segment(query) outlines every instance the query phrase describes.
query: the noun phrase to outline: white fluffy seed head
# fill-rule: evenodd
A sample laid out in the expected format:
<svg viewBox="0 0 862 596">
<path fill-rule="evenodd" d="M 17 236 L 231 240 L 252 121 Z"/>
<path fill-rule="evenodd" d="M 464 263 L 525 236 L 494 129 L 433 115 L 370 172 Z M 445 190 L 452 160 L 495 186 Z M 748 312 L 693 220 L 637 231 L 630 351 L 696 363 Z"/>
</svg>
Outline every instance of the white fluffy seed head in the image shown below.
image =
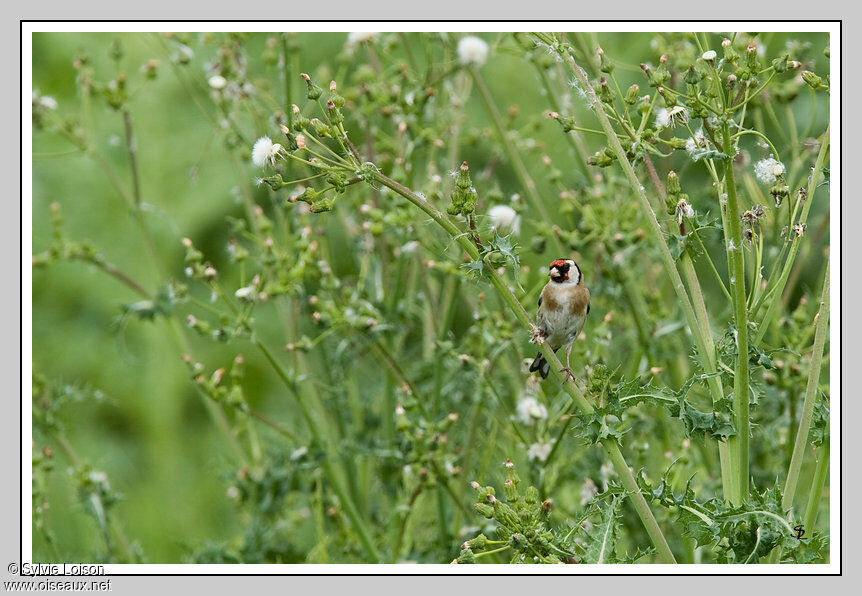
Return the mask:
<svg viewBox="0 0 862 596">
<path fill-rule="evenodd" d="M 754 166 L 754 172 L 756 177 L 764 184 L 773 184 L 776 180 L 777 177 L 785 173 L 786 169 L 783 163 L 771 157 L 756 162 Z"/>
<path fill-rule="evenodd" d="M 56 110 L 58 106 L 58 102 L 52 97 L 48 96 L 41 96 L 39 99 L 39 104 L 43 107 L 50 110 Z"/>
<path fill-rule="evenodd" d="M 360 44 L 371 40 L 378 35 L 378 32 L 352 32 L 348 34 L 346 45 L 349 48 L 353 48 Z"/>
<path fill-rule="evenodd" d="M 528 458 L 531 460 L 535 460 L 543 462 L 548 458 L 554 444 L 550 441 L 548 442 L 539 442 L 531 444 L 528 450 Z"/>
<path fill-rule="evenodd" d="M 476 36 L 467 36 L 458 41 L 457 51 L 460 62 L 465 65 L 482 66 L 487 59 L 489 52 L 489 46 L 484 40 Z"/>
<path fill-rule="evenodd" d="M 511 233 L 518 234 L 520 227 L 520 218 L 515 210 L 509 206 L 505 205 L 495 205 L 488 211 L 488 215 L 491 221 L 492 226 L 501 233 Z"/>
<path fill-rule="evenodd" d="M 215 90 L 220 90 L 224 88 L 227 84 L 227 80 L 222 76 L 218 75 L 214 75 L 208 79 L 208 83 L 211 88 Z"/>
<path fill-rule="evenodd" d="M 534 397 L 528 395 L 519 400 L 516 407 L 517 417 L 522 423 L 529 426 L 533 424 L 538 420 L 543 420 L 547 419 L 548 413 L 546 407 L 542 404 Z"/>
<path fill-rule="evenodd" d="M 274 165 L 276 157 L 282 152 L 283 148 L 280 144 L 274 143 L 269 137 L 265 136 L 258 139 L 255 143 L 252 150 L 252 162 L 259 167 L 265 167 L 268 163 Z"/>
</svg>

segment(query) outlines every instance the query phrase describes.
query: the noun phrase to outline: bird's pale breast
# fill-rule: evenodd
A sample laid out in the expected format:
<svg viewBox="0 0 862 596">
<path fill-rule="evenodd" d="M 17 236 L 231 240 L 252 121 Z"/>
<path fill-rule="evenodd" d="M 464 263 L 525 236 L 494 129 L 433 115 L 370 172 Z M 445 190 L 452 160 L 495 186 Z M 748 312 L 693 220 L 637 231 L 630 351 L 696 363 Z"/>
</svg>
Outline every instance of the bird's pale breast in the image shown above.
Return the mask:
<svg viewBox="0 0 862 596">
<path fill-rule="evenodd" d="M 542 306 L 540 310 L 538 324 L 546 333 L 548 342 L 554 350 L 573 340 L 581 331 L 585 322 L 587 306 L 589 302 L 589 291 L 581 285 L 559 288 L 549 284 L 542 292 Z"/>
</svg>

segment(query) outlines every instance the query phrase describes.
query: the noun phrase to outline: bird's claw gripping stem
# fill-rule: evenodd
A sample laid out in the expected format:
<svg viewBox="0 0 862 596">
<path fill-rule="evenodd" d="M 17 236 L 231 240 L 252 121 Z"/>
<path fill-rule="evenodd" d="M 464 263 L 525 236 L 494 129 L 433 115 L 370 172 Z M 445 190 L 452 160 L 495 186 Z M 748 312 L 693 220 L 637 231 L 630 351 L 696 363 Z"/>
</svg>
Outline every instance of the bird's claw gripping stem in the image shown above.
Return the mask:
<svg viewBox="0 0 862 596">
<path fill-rule="evenodd" d="M 530 343 L 533 343 L 537 345 L 543 345 L 547 337 L 545 332 L 541 329 L 532 324 L 531 329 Z"/>
</svg>

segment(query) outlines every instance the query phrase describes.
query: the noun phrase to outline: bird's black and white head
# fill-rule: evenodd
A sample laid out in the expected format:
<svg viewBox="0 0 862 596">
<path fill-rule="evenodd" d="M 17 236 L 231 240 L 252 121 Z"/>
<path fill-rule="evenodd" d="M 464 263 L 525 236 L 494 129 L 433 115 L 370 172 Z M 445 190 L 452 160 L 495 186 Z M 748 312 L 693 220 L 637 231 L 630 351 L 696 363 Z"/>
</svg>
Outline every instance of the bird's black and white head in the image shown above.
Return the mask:
<svg viewBox="0 0 862 596">
<path fill-rule="evenodd" d="M 563 285 L 576 285 L 580 282 L 581 276 L 581 271 L 575 262 L 570 259 L 558 259 L 551 262 L 549 269 L 549 276 L 552 282 Z"/>
</svg>

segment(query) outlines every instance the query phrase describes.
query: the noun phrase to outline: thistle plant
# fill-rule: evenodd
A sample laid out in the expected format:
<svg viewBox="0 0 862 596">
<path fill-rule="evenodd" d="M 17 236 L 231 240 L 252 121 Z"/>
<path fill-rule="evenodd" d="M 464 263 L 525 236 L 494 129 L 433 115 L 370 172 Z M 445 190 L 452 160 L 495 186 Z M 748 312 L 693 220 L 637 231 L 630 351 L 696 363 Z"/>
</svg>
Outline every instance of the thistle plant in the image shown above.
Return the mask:
<svg viewBox="0 0 862 596">
<path fill-rule="evenodd" d="M 199 518 L 228 520 L 212 532 L 204 522 L 172 546 L 124 538 L 137 521 L 115 504 L 136 488 L 113 456 L 72 422 L 66 409 L 43 408 L 34 423 L 34 506 L 38 556 L 199 562 L 732 563 L 828 561 L 828 318 L 829 79 L 824 36 L 678 33 L 650 36 L 653 48 L 641 53 L 579 34 L 352 34 L 323 58 L 303 34 L 257 34 L 141 35 L 74 59 L 76 100 L 33 94 L 34 146 L 60 144 L 95 170 L 88 175 L 138 260 L 80 217 L 81 202 L 53 195 L 34 204 L 34 313 L 48 317 L 54 273 L 77 281 L 84 265 L 113 283 L 100 295 L 78 282 L 69 287 L 96 300 L 122 357 L 114 365 L 123 375 L 100 374 L 101 362 L 77 370 L 35 354 L 34 405 L 71 375 L 88 384 L 94 378 L 122 396 L 89 415 L 113 419 L 153 392 L 155 406 L 142 412 L 154 434 L 134 439 L 175 444 L 169 459 L 188 467 L 186 494 L 206 493 Z M 552 374 L 544 381 L 527 373 L 532 314 L 551 259 L 576 258 L 591 288 L 593 309 L 571 355 L 580 372 L 573 381 L 548 345 L 539 345 Z M 181 90 L 198 122 L 206 122 L 206 145 L 189 165 L 176 205 L 161 199 L 152 160 L 160 142 L 140 100 L 159 83 Z M 74 471 L 71 483 L 94 523 L 90 542 L 78 542 L 43 508 L 62 494 L 49 480 L 62 456 Z M 486 64 L 504 57 L 517 61 L 515 107 L 503 102 L 506 86 Z M 175 436 L 201 436 L 206 453 L 185 449 Z M 51 331 L 37 324 L 35 345 L 48 345 Z M 36 170 L 51 179 L 47 149 Z M 92 471 L 113 466 L 112 482 Z M 161 374 L 137 386 L 155 364 Z"/>
</svg>

